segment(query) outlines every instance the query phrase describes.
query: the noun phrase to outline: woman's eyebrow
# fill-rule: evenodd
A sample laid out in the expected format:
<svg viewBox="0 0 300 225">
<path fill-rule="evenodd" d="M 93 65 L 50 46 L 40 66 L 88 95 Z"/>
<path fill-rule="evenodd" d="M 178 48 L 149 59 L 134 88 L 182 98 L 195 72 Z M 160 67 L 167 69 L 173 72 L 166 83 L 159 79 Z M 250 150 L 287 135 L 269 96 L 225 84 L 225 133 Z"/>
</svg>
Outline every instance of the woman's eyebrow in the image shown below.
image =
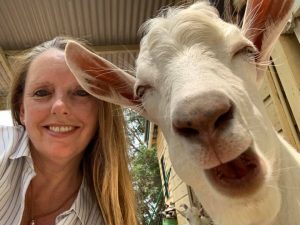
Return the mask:
<svg viewBox="0 0 300 225">
<path fill-rule="evenodd" d="M 44 86 L 48 86 L 52 85 L 50 82 L 46 81 L 33 81 L 27 84 L 29 85 L 27 86 L 31 87 Z"/>
</svg>

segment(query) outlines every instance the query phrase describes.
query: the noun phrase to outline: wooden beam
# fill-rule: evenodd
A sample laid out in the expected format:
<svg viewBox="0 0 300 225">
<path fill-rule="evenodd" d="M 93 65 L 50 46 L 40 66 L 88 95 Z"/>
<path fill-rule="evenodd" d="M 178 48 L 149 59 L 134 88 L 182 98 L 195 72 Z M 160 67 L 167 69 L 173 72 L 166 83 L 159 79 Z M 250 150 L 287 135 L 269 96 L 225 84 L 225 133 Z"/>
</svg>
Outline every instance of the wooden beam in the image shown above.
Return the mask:
<svg viewBox="0 0 300 225">
<path fill-rule="evenodd" d="M 195 2 L 197 0 L 175 0 L 175 4 L 178 5 L 191 4 Z"/>
<path fill-rule="evenodd" d="M 13 76 L 13 74 L 11 68 L 9 64 L 5 53 L 1 47 L 0 48 L 0 61 L 9 78 L 11 80 Z"/>
<path fill-rule="evenodd" d="M 7 60 L 6 56 L 4 52 L 0 46 L 0 110 L 5 109 L 7 108 L 7 104 L 6 100 L 9 87 L 11 79 L 12 74 Z"/>
<path fill-rule="evenodd" d="M 294 32 L 297 38 L 299 43 L 300 43 L 300 18 L 296 18 L 294 22 L 295 24 Z"/>
<path fill-rule="evenodd" d="M 139 52 L 139 45 L 112 45 L 110 46 L 92 46 L 93 50 L 98 54 L 109 54 L 126 53 L 135 53 Z"/>
<path fill-rule="evenodd" d="M 1 62 L 0 61 L 0 92 L 2 91 L 6 91 L 8 87 L 9 84 L 7 80 L 7 76 L 5 71 L 3 67 L 2 66 Z"/>
<path fill-rule="evenodd" d="M 0 46 L 0 63 L 3 68 L 5 72 L 4 76 L 2 73 L 2 78 L 7 84 L 8 85 L 12 79 L 13 78 L 13 74 L 9 64 L 7 60 L 6 55 L 2 48 Z"/>
<path fill-rule="evenodd" d="M 300 80 L 299 76 L 300 72 L 299 62 L 300 54 L 300 49 L 298 41 L 295 36 L 281 36 L 279 40 L 276 44 L 274 50 L 272 54 L 273 59 L 274 59 L 280 63 L 277 67 L 275 63 L 277 72 L 286 95 L 290 107 L 294 118 L 298 128 L 300 128 L 300 90 L 299 92 L 300 86 Z"/>
<path fill-rule="evenodd" d="M 286 101 L 282 92 L 280 84 L 278 80 L 278 75 L 276 71 L 273 67 L 270 67 L 266 74 L 265 73 L 267 82 L 268 80 L 268 85 L 270 89 L 270 94 L 274 103 L 277 114 L 285 137 L 288 139 L 289 143 L 293 145 L 296 149 L 300 149 L 300 145 L 299 138 L 297 135 L 297 131 L 295 129 Z"/>
</svg>

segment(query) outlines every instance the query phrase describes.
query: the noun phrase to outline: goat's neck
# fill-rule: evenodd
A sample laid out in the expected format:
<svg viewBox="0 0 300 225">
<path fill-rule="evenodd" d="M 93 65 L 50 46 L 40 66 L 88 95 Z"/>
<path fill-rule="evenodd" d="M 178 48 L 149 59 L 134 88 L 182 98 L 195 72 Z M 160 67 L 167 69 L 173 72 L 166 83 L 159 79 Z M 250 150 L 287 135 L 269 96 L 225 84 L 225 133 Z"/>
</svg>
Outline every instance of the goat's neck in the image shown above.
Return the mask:
<svg viewBox="0 0 300 225">
<path fill-rule="evenodd" d="M 300 193 L 299 195 L 300 189 L 300 157 L 296 150 L 292 147 L 284 140 L 280 137 L 279 137 L 281 145 L 280 152 L 280 166 L 277 171 L 274 171 L 274 173 L 279 173 L 279 182 L 278 187 L 282 196 L 282 201 L 281 208 L 276 219 L 272 225 L 295 225 L 299 224 L 300 218 Z"/>
</svg>

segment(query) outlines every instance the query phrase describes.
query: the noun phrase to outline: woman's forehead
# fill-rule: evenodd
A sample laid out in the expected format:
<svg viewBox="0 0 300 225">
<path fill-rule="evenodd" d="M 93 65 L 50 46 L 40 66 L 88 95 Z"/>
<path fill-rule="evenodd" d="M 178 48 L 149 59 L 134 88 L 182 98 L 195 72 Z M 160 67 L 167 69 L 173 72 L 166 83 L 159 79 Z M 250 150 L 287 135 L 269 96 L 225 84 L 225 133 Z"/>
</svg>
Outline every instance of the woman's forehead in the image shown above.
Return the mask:
<svg viewBox="0 0 300 225">
<path fill-rule="evenodd" d="M 54 79 L 63 79 L 62 81 L 66 79 L 69 81 L 77 82 L 71 71 L 69 69 L 66 63 L 64 56 L 64 51 L 57 49 L 52 48 L 46 51 L 41 54 L 34 59 L 31 64 L 28 71 L 27 77 L 27 81 L 32 82 L 37 82 L 40 80 L 44 80 L 46 79 L 48 81 Z"/>
<path fill-rule="evenodd" d="M 65 64 L 65 57 L 64 51 L 58 49 L 52 48 L 50 49 L 49 49 L 37 56 L 31 63 L 29 69 L 37 67 L 41 67 L 42 68 L 50 64 Z"/>
</svg>

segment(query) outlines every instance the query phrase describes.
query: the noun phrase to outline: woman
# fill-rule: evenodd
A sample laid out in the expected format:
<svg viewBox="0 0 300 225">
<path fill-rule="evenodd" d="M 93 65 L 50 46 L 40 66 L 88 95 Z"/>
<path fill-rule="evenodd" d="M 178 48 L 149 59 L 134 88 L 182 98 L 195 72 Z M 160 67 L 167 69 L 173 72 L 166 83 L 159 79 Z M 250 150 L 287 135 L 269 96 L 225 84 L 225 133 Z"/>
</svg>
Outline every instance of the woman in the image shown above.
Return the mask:
<svg viewBox="0 0 300 225">
<path fill-rule="evenodd" d="M 11 90 L 10 103 L 15 127 L 6 127 L 0 128 L 0 224 L 11 224 L 32 225 L 75 224 L 136 225 L 135 204 L 128 167 L 126 141 L 124 127 L 124 122 L 121 109 L 117 106 L 97 100 L 81 88 L 67 66 L 64 57 L 64 51 L 68 38 L 59 37 L 44 43 L 34 48 L 17 59 L 19 66 Z"/>
</svg>

